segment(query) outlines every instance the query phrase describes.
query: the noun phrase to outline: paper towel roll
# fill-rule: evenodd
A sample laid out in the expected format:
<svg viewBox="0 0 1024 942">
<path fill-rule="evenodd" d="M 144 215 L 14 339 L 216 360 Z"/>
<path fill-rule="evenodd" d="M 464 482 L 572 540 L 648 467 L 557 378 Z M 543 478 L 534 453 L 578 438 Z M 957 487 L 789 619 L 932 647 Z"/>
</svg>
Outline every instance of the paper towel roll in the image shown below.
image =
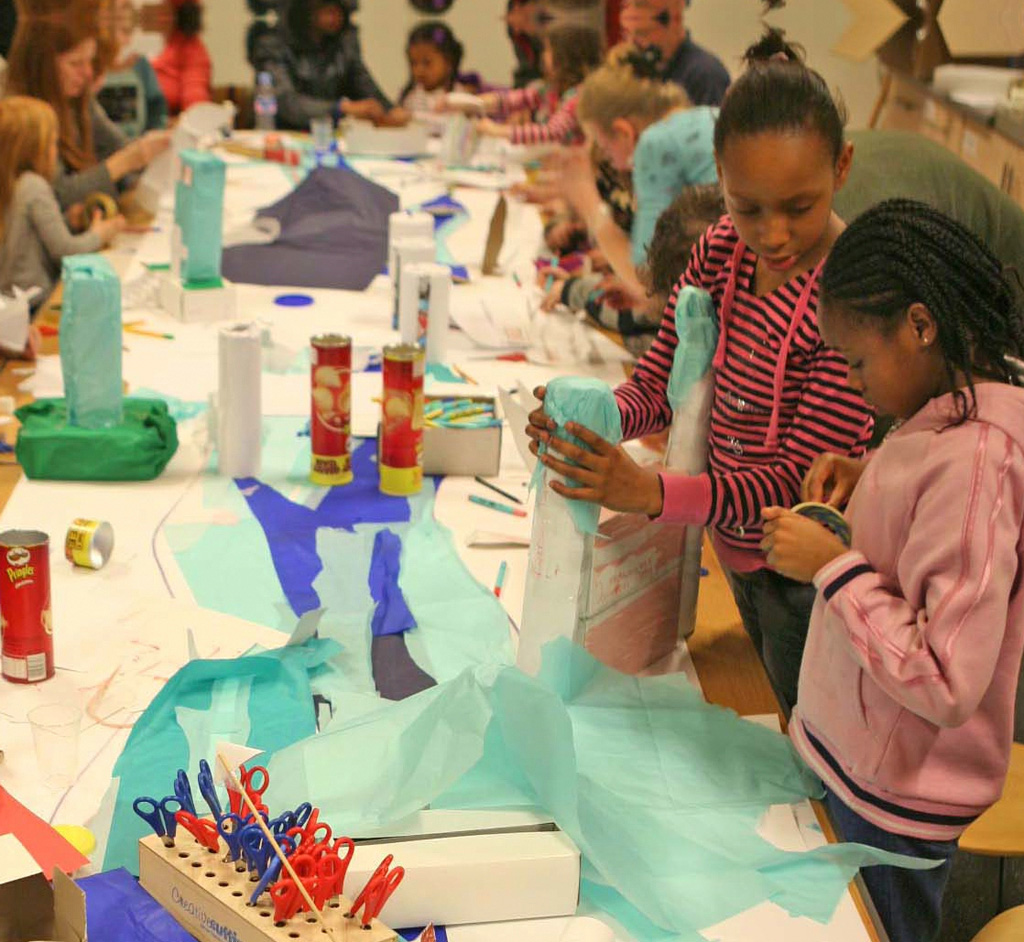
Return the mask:
<svg viewBox="0 0 1024 942">
<path fill-rule="evenodd" d="M 242 323 L 223 327 L 219 334 L 219 398 L 217 412 L 217 426 L 218 466 L 221 474 L 234 478 L 259 475 L 261 464 L 262 414 L 261 393 L 262 331 L 256 324 Z"/>
<path fill-rule="evenodd" d="M 434 239 L 434 219 L 430 214 L 423 212 L 415 212 L 401 211 L 393 213 L 389 216 L 388 243 L 388 270 L 390 278 L 395 279 L 395 270 L 393 252 L 397 242 L 404 239 Z"/>
<path fill-rule="evenodd" d="M 399 326 L 402 344 L 413 343 L 425 348 L 427 364 L 444 362 L 446 355 L 450 310 L 450 299 L 452 282 L 450 270 L 445 266 L 433 263 L 412 263 L 403 265 L 399 293 Z"/>
<path fill-rule="evenodd" d="M 402 238 L 395 242 L 392 255 L 390 272 L 393 279 L 393 304 L 392 329 L 398 330 L 399 324 L 399 297 L 401 277 L 401 272 L 404 265 L 418 263 L 434 263 L 436 255 L 436 245 L 433 238 Z"/>
</svg>

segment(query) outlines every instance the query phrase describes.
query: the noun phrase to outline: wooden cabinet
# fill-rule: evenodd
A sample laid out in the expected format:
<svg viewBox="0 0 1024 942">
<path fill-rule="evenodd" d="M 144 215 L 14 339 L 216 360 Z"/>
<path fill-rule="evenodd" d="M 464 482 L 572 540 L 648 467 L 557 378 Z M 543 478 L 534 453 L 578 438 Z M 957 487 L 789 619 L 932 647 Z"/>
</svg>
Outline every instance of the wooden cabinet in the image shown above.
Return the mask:
<svg viewBox="0 0 1024 942">
<path fill-rule="evenodd" d="M 915 132 L 933 140 L 960 156 L 967 164 L 1010 195 L 1018 204 L 1024 207 L 1024 146 L 996 130 L 972 112 L 932 93 L 928 87 L 911 78 L 894 75 L 880 123 L 883 128 Z"/>
</svg>

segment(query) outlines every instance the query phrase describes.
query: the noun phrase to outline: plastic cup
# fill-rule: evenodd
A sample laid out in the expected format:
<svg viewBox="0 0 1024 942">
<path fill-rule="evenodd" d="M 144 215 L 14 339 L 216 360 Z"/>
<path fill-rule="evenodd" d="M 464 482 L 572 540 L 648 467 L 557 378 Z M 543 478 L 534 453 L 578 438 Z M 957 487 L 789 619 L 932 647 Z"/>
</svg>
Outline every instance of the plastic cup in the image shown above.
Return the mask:
<svg viewBox="0 0 1024 942">
<path fill-rule="evenodd" d="M 78 744 L 82 713 L 78 706 L 60 703 L 39 705 L 27 713 L 33 737 L 38 766 L 42 783 L 51 788 L 66 788 L 72 784 L 78 767 Z"/>
<path fill-rule="evenodd" d="M 334 126 L 332 118 L 328 116 L 312 118 L 310 122 L 310 127 L 314 150 L 319 153 L 325 153 L 329 151 L 334 137 Z"/>
</svg>

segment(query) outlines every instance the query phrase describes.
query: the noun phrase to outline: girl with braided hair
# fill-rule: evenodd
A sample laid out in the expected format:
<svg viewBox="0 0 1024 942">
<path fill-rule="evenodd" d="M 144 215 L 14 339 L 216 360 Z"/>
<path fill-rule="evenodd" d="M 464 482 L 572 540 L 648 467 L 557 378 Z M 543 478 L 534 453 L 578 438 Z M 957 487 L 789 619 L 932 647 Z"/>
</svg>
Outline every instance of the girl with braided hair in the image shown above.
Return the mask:
<svg viewBox="0 0 1024 942">
<path fill-rule="evenodd" d="M 813 581 L 817 591 L 800 677 L 800 697 L 788 728 L 799 753 L 826 784 L 829 810 L 844 839 L 939 861 L 935 869 L 913 871 L 873 866 L 862 874 L 892 942 L 930 942 L 938 934 L 942 895 L 959 834 L 1000 796 L 1010 757 L 1016 689 L 1024 644 L 1024 398 L 1019 369 L 1024 352 L 1024 310 L 994 255 L 969 230 L 922 203 L 891 199 L 864 213 L 837 239 L 823 273 L 819 320 L 822 337 L 849 362 L 849 383 L 879 410 L 903 420 L 868 461 L 823 454 L 804 480 L 803 497 L 845 508 L 853 539 L 849 549 L 820 524 L 779 507 L 764 510 L 764 548 L 769 564 L 795 580 Z"/>
<path fill-rule="evenodd" d="M 730 582 L 743 621 L 785 713 L 797 701 L 797 681 L 815 590 L 773 571 L 760 548 L 762 508 L 797 504 L 802 480 L 818 454 L 828 451 L 860 457 L 870 437 L 872 416 L 861 396 L 847 387 L 847 364 L 824 345 L 817 329 L 818 284 L 822 265 L 844 225 L 833 209 L 833 199 L 849 173 L 853 149 L 844 141 L 843 116 L 822 77 L 808 68 L 779 31 L 771 31 L 748 52 L 748 68 L 727 91 L 714 131 L 714 153 L 727 213 L 702 235 L 666 307 L 657 336 L 628 381 L 616 390 L 624 438 L 637 438 L 666 428 L 673 419 L 666 386 L 677 348 L 676 305 L 686 285 L 709 292 L 716 312 L 718 339 L 713 355 L 714 395 L 708 437 L 708 469 L 701 474 L 687 475 L 638 466 L 624 450 L 572 425 L 571 433 L 586 442 L 586 451 L 553 434 L 555 426 L 541 408 L 531 414 L 532 447 L 551 445 L 542 462 L 582 487 L 551 486 L 567 499 L 591 500 L 616 511 L 646 513 L 662 522 L 711 527 L 716 554 Z"/>
</svg>

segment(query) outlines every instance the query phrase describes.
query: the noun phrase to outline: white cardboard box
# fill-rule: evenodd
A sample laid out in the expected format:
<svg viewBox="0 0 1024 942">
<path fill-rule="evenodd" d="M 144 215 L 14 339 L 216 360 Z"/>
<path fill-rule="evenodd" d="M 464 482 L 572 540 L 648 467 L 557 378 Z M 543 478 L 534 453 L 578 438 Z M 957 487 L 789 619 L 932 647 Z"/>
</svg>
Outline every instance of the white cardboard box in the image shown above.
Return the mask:
<svg viewBox="0 0 1024 942">
<path fill-rule="evenodd" d="M 237 308 L 236 290 L 234 285 L 224 280 L 220 287 L 200 288 L 186 287 L 173 274 L 165 273 L 160 280 L 160 303 L 165 313 L 184 322 L 197 322 L 208 323 L 235 319 Z"/>
</svg>

